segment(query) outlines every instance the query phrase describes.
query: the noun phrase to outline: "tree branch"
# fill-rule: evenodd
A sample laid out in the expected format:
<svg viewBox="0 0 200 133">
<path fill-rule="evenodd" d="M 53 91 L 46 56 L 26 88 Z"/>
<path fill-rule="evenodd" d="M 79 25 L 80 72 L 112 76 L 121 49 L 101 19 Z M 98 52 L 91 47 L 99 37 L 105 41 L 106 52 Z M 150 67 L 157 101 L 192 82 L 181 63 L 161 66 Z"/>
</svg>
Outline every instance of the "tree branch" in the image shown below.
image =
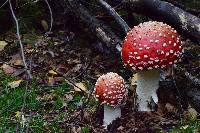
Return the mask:
<svg viewBox="0 0 200 133">
<path fill-rule="evenodd" d="M 125 34 L 130 30 L 130 28 L 127 24 L 120 16 L 107 2 L 103 0 L 99 0 L 99 2 L 105 10 L 106 12 L 107 10 L 108 14 L 110 14 L 115 20 L 123 30 Z"/>
<path fill-rule="evenodd" d="M 168 23 L 182 30 L 185 34 L 190 36 L 195 39 L 198 40 L 200 39 L 200 19 L 197 17 L 191 14 L 186 12 L 170 3 L 164 1 L 158 0 L 123 0 L 123 2 L 126 8 L 127 10 L 127 8 L 140 13 L 143 13 L 155 19 L 163 20 Z"/>
<path fill-rule="evenodd" d="M 94 34 L 104 43 L 105 43 L 106 47 L 110 48 L 113 52 L 119 53 L 120 50 L 121 52 L 121 39 L 117 36 L 115 34 L 108 26 L 101 21 L 97 19 L 89 13 L 89 11 L 80 3 L 75 0 L 68 0 L 68 4 L 73 13 L 81 19 Z"/>
</svg>

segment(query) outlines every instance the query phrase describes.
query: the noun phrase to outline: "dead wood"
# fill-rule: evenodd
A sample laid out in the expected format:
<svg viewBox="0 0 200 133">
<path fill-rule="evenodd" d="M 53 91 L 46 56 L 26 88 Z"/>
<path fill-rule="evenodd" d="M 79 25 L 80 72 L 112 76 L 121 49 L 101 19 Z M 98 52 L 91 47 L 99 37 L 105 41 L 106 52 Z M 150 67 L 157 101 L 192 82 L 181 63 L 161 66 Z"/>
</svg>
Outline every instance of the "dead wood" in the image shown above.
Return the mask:
<svg viewBox="0 0 200 133">
<path fill-rule="evenodd" d="M 108 14 L 112 16 L 118 24 L 123 30 L 125 34 L 130 30 L 130 28 L 127 24 L 120 16 L 115 10 L 115 9 L 110 6 L 107 2 L 103 0 L 99 0 L 100 6 L 101 4 L 103 8 L 107 13 L 108 11 Z"/>
<path fill-rule="evenodd" d="M 97 19 L 93 16 L 91 14 L 81 3 L 74 0 L 68 0 L 68 4 L 73 13 L 77 16 L 76 17 L 80 18 L 83 23 L 85 23 L 90 30 L 95 35 L 109 48 L 113 51 L 117 53 L 119 53 L 120 50 L 121 52 L 121 39 L 117 36 L 115 34 L 110 28 L 110 27 L 106 25 L 106 24 L 101 21 Z"/>
<path fill-rule="evenodd" d="M 192 38 L 198 40 L 200 39 L 200 18 L 197 17 L 187 12 L 186 12 L 182 9 L 177 7 L 170 3 L 164 1 L 158 0 L 123 0 L 124 6 L 126 9 L 131 10 L 134 12 L 142 13 L 155 19 L 163 20 L 163 21 L 168 23 L 177 28 L 187 35 L 188 35 Z"/>
</svg>

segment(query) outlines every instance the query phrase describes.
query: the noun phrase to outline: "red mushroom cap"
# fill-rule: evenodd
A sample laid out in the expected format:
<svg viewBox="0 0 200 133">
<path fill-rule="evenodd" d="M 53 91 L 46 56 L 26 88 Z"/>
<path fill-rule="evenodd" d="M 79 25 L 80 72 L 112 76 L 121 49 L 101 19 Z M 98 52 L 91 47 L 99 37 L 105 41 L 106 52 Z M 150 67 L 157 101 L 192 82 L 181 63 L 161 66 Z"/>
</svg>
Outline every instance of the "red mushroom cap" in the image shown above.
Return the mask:
<svg viewBox="0 0 200 133">
<path fill-rule="evenodd" d="M 123 103 L 121 102 L 125 99 L 126 93 L 124 82 L 124 79 L 116 73 L 111 72 L 109 73 L 108 73 L 99 77 L 95 85 L 95 93 L 94 91 L 95 96 L 101 103 L 102 104 L 106 104 L 114 107 L 119 105 Z"/>
<path fill-rule="evenodd" d="M 157 68 L 163 68 L 167 66 L 177 62 L 180 58 L 182 54 L 182 47 L 180 37 L 175 29 L 170 26 L 161 22 L 151 21 L 148 22 L 145 22 L 140 24 L 127 33 L 127 35 L 124 41 L 121 54 L 122 54 L 122 59 L 123 61 L 125 66 L 132 68 L 132 70 L 149 70 Z"/>
</svg>

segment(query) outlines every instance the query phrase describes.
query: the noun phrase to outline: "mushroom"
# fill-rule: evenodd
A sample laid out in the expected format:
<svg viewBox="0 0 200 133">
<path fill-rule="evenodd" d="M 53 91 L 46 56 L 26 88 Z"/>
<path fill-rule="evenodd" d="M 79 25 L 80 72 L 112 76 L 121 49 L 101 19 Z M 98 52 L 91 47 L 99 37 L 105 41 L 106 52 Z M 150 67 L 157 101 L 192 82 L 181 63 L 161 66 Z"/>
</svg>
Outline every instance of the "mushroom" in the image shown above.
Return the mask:
<svg viewBox="0 0 200 133">
<path fill-rule="evenodd" d="M 157 105 L 158 101 L 157 93 L 156 92 L 159 86 L 160 70 L 180 61 L 182 53 L 182 47 L 180 37 L 175 29 L 170 26 L 161 22 L 151 21 L 145 22 L 140 24 L 127 33 L 127 35 L 123 43 L 121 55 L 124 65 L 132 70 L 137 71 L 137 86 L 136 91 L 137 97 L 138 111 L 155 111 L 155 108 L 151 106 L 153 102 Z"/>
<path fill-rule="evenodd" d="M 99 77 L 95 85 L 94 93 L 95 97 L 99 100 L 101 104 L 104 104 L 104 118 L 103 123 L 105 127 L 106 127 L 113 122 L 112 121 L 116 119 L 117 118 L 121 117 L 121 112 L 120 105 L 122 105 L 125 99 L 126 95 L 126 93 L 124 79 L 116 73 L 110 72 L 106 74 Z"/>
</svg>

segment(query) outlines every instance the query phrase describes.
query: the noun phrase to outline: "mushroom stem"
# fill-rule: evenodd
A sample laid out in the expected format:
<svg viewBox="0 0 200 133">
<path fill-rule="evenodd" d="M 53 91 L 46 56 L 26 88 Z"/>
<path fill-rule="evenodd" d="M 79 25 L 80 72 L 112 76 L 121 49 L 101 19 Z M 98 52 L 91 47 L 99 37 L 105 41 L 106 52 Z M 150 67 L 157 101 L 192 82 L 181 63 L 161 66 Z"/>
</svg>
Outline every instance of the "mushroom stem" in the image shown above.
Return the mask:
<svg viewBox="0 0 200 133">
<path fill-rule="evenodd" d="M 137 86 L 136 91 L 137 97 L 138 111 L 155 111 L 155 107 L 154 105 L 158 103 L 157 90 L 159 86 L 159 81 L 160 75 L 159 70 L 149 70 L 145 71 L 139 71 L 137 74 Z"/>
<path fill-rule="evenodd" d="M 119 107 L 112 107 L 108 105 L 104 105 L 104 116 L 103 125 L 107 128 L 108 125 L 112 123 L 112 121 L 113 121 L 118 118 L 121 117 L 121 108 Z"/>
</svg>

